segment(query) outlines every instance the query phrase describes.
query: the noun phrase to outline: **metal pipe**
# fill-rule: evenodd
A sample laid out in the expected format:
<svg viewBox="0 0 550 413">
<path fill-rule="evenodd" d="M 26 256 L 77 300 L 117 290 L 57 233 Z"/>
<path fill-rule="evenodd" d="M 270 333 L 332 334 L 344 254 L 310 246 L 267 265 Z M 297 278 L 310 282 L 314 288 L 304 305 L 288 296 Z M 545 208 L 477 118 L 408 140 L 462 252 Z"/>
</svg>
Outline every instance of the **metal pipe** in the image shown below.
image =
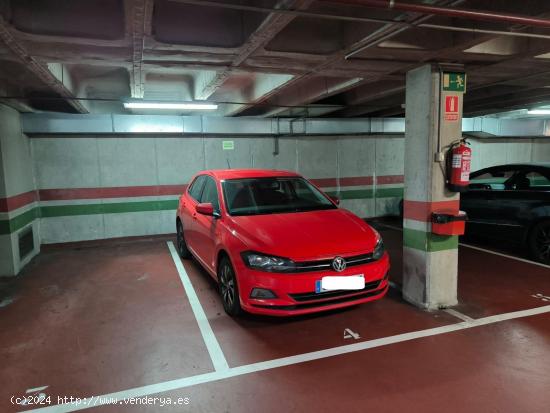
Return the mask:
<svg viewBox="0 0 550 413">
<path fill-rule="evenodd" d="M 228 9 L 255 12 L 268 14 L 272 14 L 270 13 L 300 17 L 317 18 L 322 19 L 348 21 L 353 22 L 364 22 L 384 24 L 389 23 L 406 26 L 409 24 L 405 22 L 397 22 L 390 20 L 373 18 L 338 15 L 329 14 L 309 11 L 305 11 L 292 9 L 272 8 L 229 3 L 223 3 L 215 1 L 205 0 L 169 0 L 173 2 L 198 6 Z"/>
<path fill-rule="evenodd" d="M 533 38 L 550 40 L 550 34 L 537 34 L 533 33 L 513 32 L 508 31 L 492 30 L 473 28 L 469 28 L 452 26 L 429 24 L 419 24 L 417 27 L 430 29 L 452 31 L 463 32 L 478 34 L 488 34 L 502 36 L 516 37 Z"/>
<path fill-rule="evenodd" d="M 368 36 L 365 40 L 374 39 L 367 43 L 360 46 L 352 50 L 345 55 L 344 58 L 346 60 L 359 53 L 369 48 L 376 46 L 384 41 L 394 37 L 399 34 L 407 30 L 412 27 L 416 27 L 432 17 L 432 15 L 423 15 L 416 18 L 411 22 L 407 22 L 409 25 L 405 27 L 398 27 L 394 30 L 382 36 L 378 36 L 378 32 L 382 32 L 387 29 L 385 27 L 375 32 Z M 462 4 L 466 0 L 456 0 L 454 1 L 446 2 L 445 5 L 456 6 Z M 391 24 L 388 26 L 390 30 L 394 26 L 396 26 Z"/>
<path fill-rule="evenodd" d="M 307 11 L 269 8 L 265 7 L 244 5 L 204 0 L 172 0 L 170 1 L 186 4 L 208 7 L 257 12 L 269 14 L 270 13 L 300 17 L 317 18 L 325 20 L 329 20 L 346 21 L 360 23 L 367 23 L 390 24 L 396 27 L 403 27 L 407 28 L 420 27 L 436 30 L 453 31 L 488 34 L 501 35 L 513 37 L 519 37 L 545 39 L 550 39 L 550 35 L 506 31 L 478 29 L 474 28 L 440 25 L 411 23 L 403 21 L 399 21 L 384 19 L 338 15 Z M 352 52 L 349 57 L 356 53 Z M 330 0 L 334 2 L 339 0 Z"/>
<path fill-rule="evenodd" d="M 527 26 L 550 28 L 550 20 L 531 16 L 510 14 L 501 13 L 483 10 L 461 9 L 454 9 L 445 7 L 406 3 L 392 0 L 321 0 L 362 6 L 383 9 L 419 13 L 424 14 L 441 15 L 460 18 L 493 22 L 502 22 L 522 25 Z"/>
</svg>

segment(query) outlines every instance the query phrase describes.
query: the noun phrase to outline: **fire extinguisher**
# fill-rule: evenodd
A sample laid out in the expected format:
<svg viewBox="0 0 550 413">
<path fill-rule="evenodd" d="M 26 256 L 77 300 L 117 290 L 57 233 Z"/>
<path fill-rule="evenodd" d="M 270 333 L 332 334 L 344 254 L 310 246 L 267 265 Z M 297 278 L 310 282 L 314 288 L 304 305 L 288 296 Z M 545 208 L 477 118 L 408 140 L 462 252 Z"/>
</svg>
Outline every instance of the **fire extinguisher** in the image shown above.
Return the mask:
<svg viewBox="0 0 550 413">
<path fill-rule="evenodd" d="M 457 192 L 463 192 L 467 190 L 469 183 L 469 177 L 470 173 L 472 150 L 468 147 L 469 143 L 464 138 L 450 145 L 447 155 L 446 169 L 447 179 L 447 186 L 450 191 Z"/>
</svg>

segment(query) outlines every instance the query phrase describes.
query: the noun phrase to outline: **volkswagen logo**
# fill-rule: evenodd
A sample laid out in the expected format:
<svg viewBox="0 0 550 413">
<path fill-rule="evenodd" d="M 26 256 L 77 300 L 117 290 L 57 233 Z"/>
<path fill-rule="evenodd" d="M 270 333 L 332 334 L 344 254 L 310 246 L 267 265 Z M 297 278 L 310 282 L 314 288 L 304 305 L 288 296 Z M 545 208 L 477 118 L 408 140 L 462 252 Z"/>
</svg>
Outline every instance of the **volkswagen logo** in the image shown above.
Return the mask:
<svg viewBox="0 0 550 413">
<path fill-rule="evenodd" d="M 343 271 L 346 267 L 346 263 L 343 257 L 335 257 L 332 262 L 332 266 L 335 271 L 339 272 Z"/>
</svg>

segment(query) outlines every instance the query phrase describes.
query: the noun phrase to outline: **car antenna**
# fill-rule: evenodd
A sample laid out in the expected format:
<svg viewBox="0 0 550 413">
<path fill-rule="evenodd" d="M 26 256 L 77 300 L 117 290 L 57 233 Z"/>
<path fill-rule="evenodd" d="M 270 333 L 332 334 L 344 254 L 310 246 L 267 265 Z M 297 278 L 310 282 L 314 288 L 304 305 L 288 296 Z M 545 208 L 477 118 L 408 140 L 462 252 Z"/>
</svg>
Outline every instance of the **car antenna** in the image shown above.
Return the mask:
<svg viewBox="0 0 550 413">
<path fill-rule="evenodd" d="M 228 165 L 228 169 L 231 169 L 230 162 L 228 158 L 226 158 L 227 164 Z"/>
</svg>

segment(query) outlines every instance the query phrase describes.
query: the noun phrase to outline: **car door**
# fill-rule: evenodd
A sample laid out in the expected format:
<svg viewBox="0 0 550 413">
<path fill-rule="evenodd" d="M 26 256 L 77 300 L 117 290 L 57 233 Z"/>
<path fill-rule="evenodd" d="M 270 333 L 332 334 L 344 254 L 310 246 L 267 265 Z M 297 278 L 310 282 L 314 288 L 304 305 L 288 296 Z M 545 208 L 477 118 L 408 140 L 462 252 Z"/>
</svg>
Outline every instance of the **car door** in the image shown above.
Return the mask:
<svg viewBox="0 0 550 413">
<path fill-rule="evenodd" d="M 537 218 L 533 214 L 537 207 L 544 206 L 544 201 L 541 197 L 541 192 L 546 186 L 547 178 L 529 166 L 523 166 L 507 181 L 505 190 L 501 191 L 495 201 L 498 212 L 497 224 L 500 230 L 499 232 L 500 236 L 505 236 L 522 240 L 531 224 Z"/>
<path fill-rule="evenodd" d="M 193 181 L 188 188 L 186 194 L 182 199 L 181 212 L 181 216 L 186 243 L 192 252 L 196 252 L 197 238 L 196 211 L 195 207 L 199 203 L 206 179 L 206 175 L 198 175 Z"/>
<path fill-rule="evenodd" d="M 219 220 L 217 217 L 204 215 L 196 213 L 194 219 L 196 240 L 195 249 L 196 253 L 203 262 L 203 264 L 213 270 L 215 269 L 215 257 L 217 238 L 219 234 Z M 212 203 L 215 213 L 220 214 L 219 196 L 217 186 L 215 180 L 211 177 L 207 175 L 200 200 L 201 203 Z"/>
<path fill-rule="evenodd" d="M 467 230 L 467 234 L 476 234 L 491 237 L 495 237 L 500 231 L 497 225 L 500 219 L 499 203 L 495 200 L 502 196 L 502 191 L 506 190 L 506 182 L 516 174 L 514 167 L 504 166 L 488 168 L 473 174 L 467 192 L 461 194 L 461 209 L 467 212 L 468 216 Z"/>
</svg>

